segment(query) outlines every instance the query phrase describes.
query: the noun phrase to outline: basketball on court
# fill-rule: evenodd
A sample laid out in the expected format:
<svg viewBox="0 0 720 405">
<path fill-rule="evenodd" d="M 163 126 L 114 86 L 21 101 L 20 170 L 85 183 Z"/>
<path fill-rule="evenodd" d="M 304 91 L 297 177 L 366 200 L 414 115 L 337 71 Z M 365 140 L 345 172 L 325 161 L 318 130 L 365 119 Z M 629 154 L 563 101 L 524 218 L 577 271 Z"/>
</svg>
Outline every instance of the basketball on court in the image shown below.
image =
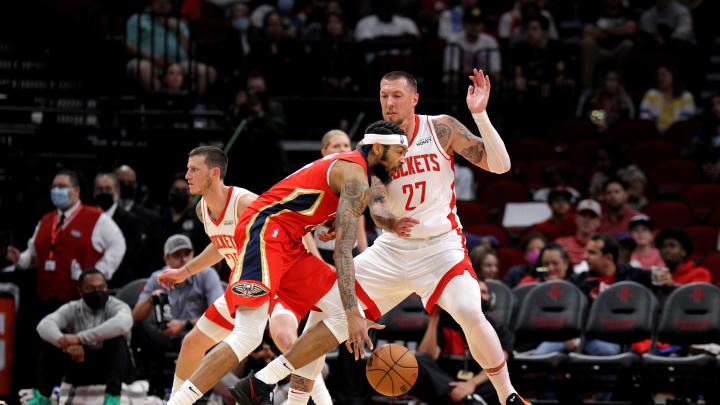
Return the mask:
<svg viewBox="0 0 720 405">
<path fill-rule="evenodd" d="M 418 376 L 418 363 L 413 353 L 407 347 L 397 344 L 386 344 L 374 350 L 366 364 L 366 376 L 371 386 L 379 393 L 388 396 L 399 396 L 404 394 L 410 390 L 416 381 Z"/>
</svg>

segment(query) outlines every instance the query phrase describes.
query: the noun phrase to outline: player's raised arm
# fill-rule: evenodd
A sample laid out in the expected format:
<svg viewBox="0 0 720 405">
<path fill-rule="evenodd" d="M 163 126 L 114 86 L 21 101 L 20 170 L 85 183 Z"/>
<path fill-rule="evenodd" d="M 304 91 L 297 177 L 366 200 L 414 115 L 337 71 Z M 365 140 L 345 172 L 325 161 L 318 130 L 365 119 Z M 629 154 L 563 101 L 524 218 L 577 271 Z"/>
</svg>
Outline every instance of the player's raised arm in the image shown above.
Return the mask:
<svg viewBox="0 0 720 405">
<path fill-rule="evenodd" d="M 375 223 L 381 228 L 388 231 L 394 232 L 400 236 L 405 237 L 409 237 L 413 226 L 420 223 L 416 219 L 407 217 L 401 218 L 396 218 L 389 210 L 386 205 L 387 197 L 387 188 L 377 176 L 371 176 L 371 181 L 369 205 L 370 213 Z"/>
<path fill-rule="evenodd" d="M 469 79 L 473 82 L 468 88 L 466 99 L 467 105 L 480 132 L 481 137 L 476 136 L 454 117 L 444 115 L 434 118 L 433 122 L 438 139 L 448 153 L 457 152 L 475 165 L 491 172 L 500 174 L 509 171 L 511 166 L 509 155 L 502 139 L 489 120 L 486 110 L 490 94 L 490 80 L 488 76 L 484 76 L 483 72 L 475 69 Z"/>
</svg>

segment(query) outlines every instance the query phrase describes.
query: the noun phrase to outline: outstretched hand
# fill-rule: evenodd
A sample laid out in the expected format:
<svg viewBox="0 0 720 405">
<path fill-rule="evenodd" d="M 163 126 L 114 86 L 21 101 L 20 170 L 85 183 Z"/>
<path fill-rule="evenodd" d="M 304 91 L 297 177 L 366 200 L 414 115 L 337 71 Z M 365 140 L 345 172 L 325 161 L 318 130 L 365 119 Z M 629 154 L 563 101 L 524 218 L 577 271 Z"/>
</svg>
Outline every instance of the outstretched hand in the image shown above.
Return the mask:
<svg viewBox="0 0 720 405">
<path fill-rule="evenodd" d="M 158 283 L 164 288 L 168 290 L 173 289 L 175 285 L 183 282 L 188 278 L 189 274 L 185 266 L 179 268 L 170 268 L 163 271 L 158 277 Z"/>
<path fill-rule="evenodd" d="M 471 113 L 482 113 L 486 109 L 489 99 L 491 86 L 489 76 L 484 75 L 483 70 L 473 69 L 473 75 L 469 76 L 469 78 L 473 83 L 468 88 L 466 99 L 467 105 Z"/>
<path fill-rule="evenodd" d="M 349 337 L 346 342 L 346 346 L 349 352 L 354 354 L 355 361 L 365 356 L 365 343 L 367 343 L 369 349 L 372 351 L 374 347 L 368 333 L 369 329 L 384 329 L 385 326 L 376 323 L 363 317 L 360 313 L 358 308 L 346 311 L 348 326 Z"/>
</svg>

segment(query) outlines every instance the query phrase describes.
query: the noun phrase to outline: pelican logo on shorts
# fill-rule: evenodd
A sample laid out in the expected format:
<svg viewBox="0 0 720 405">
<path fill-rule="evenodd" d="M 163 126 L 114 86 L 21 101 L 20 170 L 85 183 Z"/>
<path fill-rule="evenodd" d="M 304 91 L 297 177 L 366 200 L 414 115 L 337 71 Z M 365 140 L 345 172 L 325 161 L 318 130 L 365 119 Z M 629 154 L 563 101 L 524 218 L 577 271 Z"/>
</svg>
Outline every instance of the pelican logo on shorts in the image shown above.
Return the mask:
<svg viewBox="0 0 720 405">
<path fill-rule="evenodd" d="M 244 282 L 240 282 L 232 287 L 232 290 L 235 294 L 240 295 L 245 298 L 258 297 L 268 294 L 269 292 L 266 288 L 261 285 L 257 284 Z"/>
</svg>

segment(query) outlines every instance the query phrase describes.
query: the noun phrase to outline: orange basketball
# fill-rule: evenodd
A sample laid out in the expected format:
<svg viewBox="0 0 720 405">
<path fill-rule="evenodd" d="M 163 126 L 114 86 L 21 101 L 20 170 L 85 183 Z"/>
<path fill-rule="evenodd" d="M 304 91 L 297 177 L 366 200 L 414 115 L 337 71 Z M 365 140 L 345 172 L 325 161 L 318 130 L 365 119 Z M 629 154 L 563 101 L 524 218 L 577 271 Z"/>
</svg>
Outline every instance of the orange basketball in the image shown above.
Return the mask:
<svg viewBox="0 0 720 405">
<path fill-rule="evenodd" d="M 398 344 L 386 344 L 375 349 L 369 358 L 366 365 L 366 375 L 370 384 L 378 393 L 388 396 L 398 396 L 404 394 L 410 390 L 416 381 L 418 376 L 418 363 L 413 353 L 407 348 Z"/>
</svg>

